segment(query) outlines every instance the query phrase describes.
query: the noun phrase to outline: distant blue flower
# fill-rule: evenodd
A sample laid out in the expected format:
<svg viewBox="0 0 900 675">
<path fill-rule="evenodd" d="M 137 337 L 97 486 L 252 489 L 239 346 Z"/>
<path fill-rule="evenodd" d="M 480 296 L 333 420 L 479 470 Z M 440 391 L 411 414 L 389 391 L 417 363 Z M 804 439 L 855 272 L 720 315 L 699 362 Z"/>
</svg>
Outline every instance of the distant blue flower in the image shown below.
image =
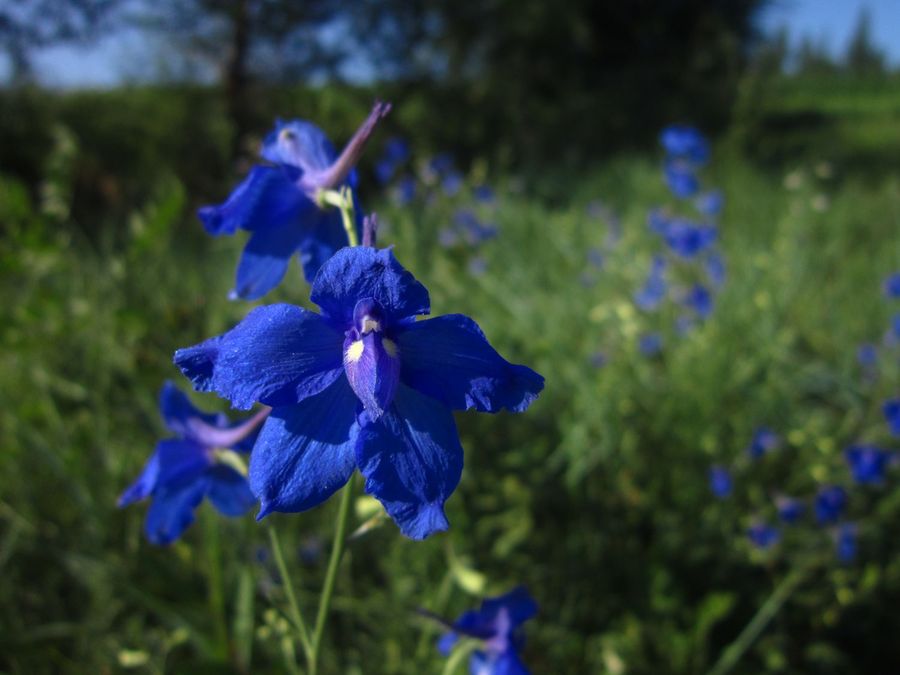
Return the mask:
<svg viewBox="0 0 900 675">
<path fill-rule="evenodd" d="M 883 413 L 892 435 L 896 436 L 900 436 L 900 398 L 886 401 L 882 407 Z"/>
<path fill-rule="evenodd" d="M 417 191 L 417 185 L 416 180 L 412 177 L 407 175 L 400 178 L 392 191 L 393 198 L 399 205 L 408 205 L 415 199 Z"/>
<path fill-rule="evenodd" d="M 312 285 L 311 300 L 321 308 L 321 315 L 286 303 L 256 308 L 231 331 L 193 347 L 176 351 L 175 361 L 199 391 L 214 391 L 238 408 L 248 408 L 257 401 L 273 407 L 256 443 L 250 465 L 250 486 L 261 502 L 260 518 L 272 512 L 299 512 L 317 506 L 345 484 L 357 466 L 366 479 L 366 491 L 378 498 L 405 535 L 418 540 L 449 527 L 442 508 L 460 480 L 463 454 L 451 411 L 473 409 L 483 412 L 524 411 L 543 389 L 543 378 L 527 367 L 508 363 L 492 348 L 475 322 L 459 313 L 415 322 L 415 317 L 430 312 L 428 290 L 397 262 L 390 250 L 356 247 L 339 250 L 321 269 Z"/>
<path fill-rule="evenodd" d="M 887 277 L 884 282 L 883 287 L 885 295 L 889 298 L 894 299 L 900 298 L 900 272 L 896 272 Z"/>
<path fill-rule="evenodd" d="M 891 324 L 892 337 L 895 342 L 900 338 L 900 313 L 893 316 Z"/>
<path fill-rule="evenodd" d="M 159 405 L 164 424 L 176 437 L 160 441 L 138 478 L 118 499 L 119 508 L 149 497 L 152 501 L 145 522 L 145 534 L 153 544 L 164 545 L 177 540 L 194 519 L 194 511 L 206 496 L 218 511 L 227 516 L 237 516 L 246 513 L 257 502 L 249 488 L 243 469 L 243 462 L 234 452 L 249 452 L 257 433 L 250 430 L 259 423 L 259 414 L 249 420 L 232 425 L 224 415 L 203 413 L 195 408 L 184 393 L 167 381 L 160 392 Z"/>
<path fill-rule="evenodd" d="M 699 225 L 683 219 L 673 219 L 668 222 L 664 235 L 666 243 L 673 252 L 686 259 L 692 259 L 712 245 L 717 237 L 717 227 L 709 225 Z"/>
<path fill-rule="evenodd" d="M 695 316 L 688 314 L 683 314 L 677 317 L 675 325 L 676 331 L 679 336 L 686 336 L 697 327 L 697 320 Z"/>
<path fill-rule="evenodd" d="M 694 284 L 683 299 L 684 305 L 696 312 L 702 319 L 708 318 L 712 313 L 714 304 L 712 295 L 707 288 L 700 284 Z"/>
<path fill-rule="evenodd" d="M 767 453 L 779 447 L 781 443 L 780 437 L 767 427 L 760 427 L 755 432 L 748 449 L 748 454 L 754 459 L 759 459 Z"/>
<path fill-rule="evenodd" d="M 454 170 L 445 174 L 441 180 L 441 187 L 445 195 L 449 197 L 455 196 L 461 190 L 463 183 L 463 175 Z"/>
<path fill-rule="evenodd" d="M 654 209 L 649 212 L 647 222 L 648 228 L 653 232 L 662 236 L 667 232 L 670 219 L 662 209 Z"/>
<path fill-rule="evenodd" d="M 761 522 L 757 522 L 748 527 L 747 534 L 751 542 L 755 547 L 763 550 L 767 550 L 771 548 L 779 542 L 781 535 L 780 531 L 774 526 Z"/>
<path fill-rule="evenodd" d="M 775 498 L 775 503 L 780 519 L 784 522 L 790 524 L 796 523 L 804 514 L 806 510 L 806 505 L 802 500 L 781 495 Z"/>
<path fill-rule="evenodd" d="M 377 102 L 371 113 L 339 156 L 321 129 L 307 121 L 276 122 L 276 128 L 264 140 L 261 156 L 272 164 L 254 166 L 247 177 L 221 205 L 202 207 L 197 213 L 209 233 L 215 235 L 232 235 L 240 228 L 251 232 L 237 269 L 234 296 L 245 299 L 259 299 L 277 285 L 285 275 L 291 257 L 298 252 L 306 280 L 311 281 L 323 263 L 348 242 L 339 211 L 330 207 L 320 208 L 314 199 L 318 190 L 357 185 L 355 166 L 366 142 L 378 123 L 391 107 Z"/>
<path fill-rule="evenodd" d="M 469 260 L 468 269 L 470 274 L 476 277 L 483 276 L 487 270 L 487 262 L 483 256 L 474 256 Z"/>
<path fill-rule="evenodd" d="M 816 497 L 814 507 L 817 521 L 821 524 L 831 524 L 837 522 L 845 510 L 847 501 L 847 495 L 845 490 L 839 486 L 828 486 L 820 490 Z"/>
<path fill-rule="evenodd" d="M 481 640 L 484 648 L 474 652 L 470 660 L 470 672 L 474 675 L 528 675 L 529 671 L 520 660 L 519 652 L 525 644 L 519 627 L 536 614 L 539 608 L 524 587 L 519 587 L 504 595 L 483 601 L 480 609 L 467 611 L 452 624 L 453 631 L 444 635 L 437 644 L 442 654 L 448 655 L 460 636 Z"/>
<path fill-rule="evenodd" d="M 649 333 L 645 333 L 639 336 L 638 345 L 639 352 L 645 356 L 654 356 L 662 352 L 663 344 L 662 336 L 656 332 L 651 332 Z"/>
<path fill-rule="evenodd" d="M 698 210 L 703 214 L 710 217 L 716 216 L 720 214 L 724 204 L 724 196 L 720 190 L 712 190 L 700 194 L 697 198 L 695 204 Z"/>
<path fill-rule="evenodd" d="M 609 359 L 606 352 L 601 351 L 597 351 L 592 354 L 590 360 L 591 365 L 596 368 L 601 368 L 608 364 Z"/>
<path fill-rule="evenodd" d="M 778 448 L 781 443 L 780 437 L 770 429 L 766 427 L 760 427 L 755 431 L 748 450 L 748 454 L 754 459 L 759 459 L 767 453 Z"/>
<path fill-rule="evenodd" d="M 859 364 L 865 367 L 870 367 L 876 365 L 878 360 L 878 353 L 877 346 L 871 343 L 867 343 L 859 346 L 857 350 L 857 360 Z"/>
<path fill-rule="evenodd" d="M 724 260 L 720 253 L 716 251 L 712 251 L 708 256 L 706 260 L 705 267 L 707 276 L 711 284 L 715 287 L 721 287 L 724 283 L 726 279 L 726 269 Z"/>
<path fill-rule="evenodd" d="M 387 184 L 393 177 L 400 165 L 407 161 L 410 155 L 409 145 L 404 139 L 397 137 L 392 137 L 386 142 L 381 158 L 376 162 L 375 169 L 376 177 L 381 184 Z"/>
<path fill-rule="evenodd" d="M 432 158 L 428 163 L 428 170 L 439 177 L 453 170 L 454 164 L 453 157 L 448 153 L 440 153 Z"/>
<path fill-rule="evenodd" d="M 598 269 L 603 269 L 605 262 L 605 255 L 601 250 L 595 247 L 591 247 L 587 253 L 587 260 L 590 265 Z"/>
<path fill-rule="evenodd" d="M 699 180 L 695 174 L 693 166 L 686 162 L 680 159 L 667 160 L 664 166 L 664 178 L 669 189 L 675 197 L 682 199 L 686 199 L 694 196 L 699 189 Z"/>
<path fill-rule="evenodd" d="M 714 465 L 709 469 L 708 476 L 710 488 L 715 497 L 721 499 L 725 499 L 731 495 L 733 488 L 733 483 L 731 473 L 726 467 L 719 465 Z"/>
<path fill-rule="evenodd" d="M 484 184 L 480 184 L 474 188 L 473 193 L 474 198 L 480 203 L 489 204 L 493 203 L 496 199 L 494 191 L 489 186 Z"/>
<path fill-rule="evenodd" d="M 642 287 L 635 293 L 634 298 L 635 304 L 640 308 L 644 310 L 649 311 L 656 309 L 662 302 L 666 296 L 667 288 L 665 277 L 666 262 L 664 258 L 658 256 L 654 258 L 649 276 Z"/>
<path fill-rule="evenodd" d="M 884 479 L 886 470 L 891 458 L 891 454 L 876 447 L 865 445 L 854 445 L 847 449 L 844 454 L 854 480 L 861 484 L 881 484 Z"/>
<path fill-rule="evenodd" d="M 474 246 L 497 236 L 497 229 L 490 225 L 483 224 L 479 219 L 476 213 L 470 209 L 458 209 L 454 214 L 453 219 L 453 223 L 457 231 L 467 243 Z"/>
<path fill-rule="evenodd" d="M 858 548 L 857 541 L 858 527 L 853 523 L 844 523 L 838 527 L 835 536 L 835 549 L 838 560 L 842 563 L 846 564 L 854 561 L 857 555 Z"/>
<path fill-rule="evenodd" d="M 671 156 L 684 158 L 696 164 L 701 165 L 709 159 L 710 152 L 708 142 L 700 132 L 694 127 L 679 125 L 672 125 L 663 129 L 660 135 L 660 142 L 667 154 Z"/>
</svg>

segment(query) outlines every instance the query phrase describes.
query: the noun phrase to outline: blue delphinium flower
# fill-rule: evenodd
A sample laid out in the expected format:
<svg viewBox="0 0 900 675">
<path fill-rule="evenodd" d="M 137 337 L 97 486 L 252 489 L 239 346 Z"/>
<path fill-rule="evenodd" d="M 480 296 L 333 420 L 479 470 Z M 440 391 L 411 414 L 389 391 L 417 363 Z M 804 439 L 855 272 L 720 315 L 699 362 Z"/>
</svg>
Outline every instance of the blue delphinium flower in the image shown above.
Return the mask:
<svg viewBox="0 0 900 675">
<path fill-rule="evenodd" d="M 459 193 L 463 185 L 463 175 L 457 171 L 453 170 L 445 174 L 441 180 L 441 187 L 445 195 L 449 197 L 452 197 Z"/>
<path fill-rule="evenodd" d="M 311 300 L 321 308 L 321 315 L 286 303 L 255 308 L 235 329 L 198 345 L 176 352 L 175 361 L 199 391 L 214 391 L 238 408 L 248 408 L 258 401 L 274 408 L 256 443 L 250 465 L 250 485 L 261 502 L 260 518 L 272 512 L 299 512 L 318 505 L 346 483 L 357 466 L 366 479 L 366 491 L 378 498 L 405 535 L 418 540 L 449 527 L 442 507 L 458 483 L 462 468 L 462 451 L 451 411 L 474 409 L 483 412 L 524 411 L 543 388 L 543 378 L 527 367 L 508 363 L 492 348 L 475 322 L 463 315 L 446 315 L 415 322 L 415 317 L 430 312 L 428 290 L 397 262 L 390 250 L 358 247 L 342 249 L 321 268 L 312 285 Z"/>
<path fill-rule="evenodd" d="M 816 496 L 814 507 L 817 521 L 821 524 L 829 524 L 837 522 L 842 515 L 846 507 L 847 499 L 846 491 L 841 486 L 828 486 L 821 489 Z"/>
<path fill-rule="evenodd" d="M 602 368 L 608 364 L 609 358 L 606 352 L 602 351 L 596 351 L 591 355 L 590 360 L 591 366 L 595 368 Z"/>
<path fill-rule="evenodd" d="M 664 175 L 667 186 L 675 197 L 682 199 L 686 199 L 694 196 L 699 189 L 699 181 L 691 164 L 681 159 L 668 159 L 664 166 Z"/>
<path fill-rule="evenodd" d="M 686 259 L 693 259 L 700 253 L 709 248 L 715 241 L 717 237 L 717 227 L 710 225 L 701 225 L 682 219 L 670 219 L 668 223 L 663 236 L 670 249 L 677 255 Z"/>
<path fill-rule="evenodd" d="M 395 202 L 401 205 L 408 205 L 415 199 L 417 192 L 417 182 L 412 176 L 406 175 L 399 179 L 391 192 L 393 198 Z"/>
<path fill-rule="evenodd" d="M 495 202 L 496 198 L 494 190 L 485 184 L 480 184 L 473 189 L 473 195 L 476 201 L 485 204 L 492 204 Z"/>
<path fill-rule="evenodd" d="M 708 256 L 705 263 L 705 268 L 707 276 L 710 282 L 714 287 L 718 288 L 722 286 L 726 279 L 726 269 L 724 260 L 721 254 L 716 251 L 712 251 Z"/>
<path fill-rule="evenodd" d="M 470 245 L 475 246 L 497 236 L 497 232 L 496 227 L 482 223 L 475 212 L 470 209 L 459 209 L 454 213 L 453 220 L 453 225 L 459 235 Z"/>
<path fill-rule="evenodd" d="M 835 550 L 838 560 L 842 563 L 847 564 L 852 562 L 856 559 L 858 549 L 857 540 L 858 529 L 856 524 L 852 523 L 843 523 L 837 529 L 835 533 Z"/>
<path fill-rule="evenodd" d="M 857 350 L 857 360 L 859 364 L 865 367 L 870 367 L 876 365 L 878 360 L 878 350 L 876 345 L 870 343 L 866 343 L 859 346 Z"/>
<path fill-rule="evenodd" d="M 684 305 L 696 312 L 702 319 L 706 319 L 712 314 L 714 303 L 712 295 L 708 289 L 701 284 L 694 284 L 683 299 Z"/>
<path fill-rule="evenodd" d="M 708 142 L 700 132 L 694 127 L 679 125 L 670 125 L 662 130 L 660 137 L 660 142 L 667 154 L 673 157 L 679 157 L 701 166 L 709 159 L 710 151 Z"/>
<path fill-rule="evenodd" d="M 726 467 L 719 465 L 714 465 L 709 469 L 708 476 L 710 488 L 714 496 L 720 499 L 725 499 L 731 495 L 733 488 L 733 480 L 730 472 Z"/>
<path fill-rule="evenodd" d="M 384 150 L 382 155 L 376 163 L 375 168 L 376 179 L 383 185 L 388 183 L 393 177 L 400 165 L 407 161 L 410 155 L 409 145 L 404 139 L 397 137 L 391 137 L 385 144 Z"/>
<path fill-rule="evenodd" d="M 536 615 L 538 606 L 524 587 L 518 587 L 505 595 L 483 601 L 480 609 L 467 611 L 452 624 L 452 632 L 445 634 L 437 644 L 442 654 L 448 655 L 461 635 L 482 641 L 483 649 L 473 652 L 470 661 L 470 674 L 475 675 L 528 675 L 529 672 L 520 659 L 519 653 L 524 645 L 524 640 L 519 626 Z"/>
<path fill-rule="evenodd" d="M 886 470 L 891 458 L 891 454 L 874 446 L 864 445 L 854 445 L 845 450 L 845 458 L 850 468 L 853 479 L 859 484 L 881 484 L 884 480 Z"/>
<path fill-rule="evenodd" d="M 895 436 L 900 436 L 900 398 L 886 401 L 882 406 L 883 414 L 891 432 Z"/>
<path fill-rule="evenodd" d="M 900 298 L 900 272 L 896 272 L 887 277 L 884 282 L 883 287 L 885 295 L 889 298 L 895 299 Z"/>
<path fill-rule="evenodd" d="M 748 450 L 748 454 L 754 459 L 759 459 L 767 453 L 778 448 L 781 443 L 780 437 L 770 429 L 766 427 L 760 427 L 755 431 Z"/>
<path fill-rule="evenodd" d="M 771 548 L 779 542 L 781 535 L 780 531 L 775 527 L 769 524 L 762 522 L 755 522 L 747 529 L 747 534 L 751 542 L 755 547 L 763 550 L 767 550 Z"/>
<path fill-rule="evenodd" d="M 656 309 L 664 299 L 666 294 L 667 288 L 665 277 L 666 261 L 660 256 L 656 256 L 653 261 L 649 275 L 643 286 L 635 293 L 634 298 L 635 304 L 640 308 L 644 310 L 649 311 Z"/>
<path fill-rule="evenodd" d="M 604 268 L 606 260 L 606 258 L 602 250 L 595 247 L 590 247 L 587 253 L 587 262 L 593 267 L 599 270 Z"/>
<path fill-rule="evenodd" d="M 775 503 L 780 519 L 787 524 L 794 524 L 803 516 L 806 510 L 806 505 L 802 500 L 786 496 L 780 495 L 775 498 Z"/>
<path fill-rule="evenodd" d="M 663 340 L 661 335 L 657 332 L 650 332 L 648 333 L 644 333 L 639 336 L 638 347 L 640 353 L 645 356 L 654 356 L 660 353 L 663 347 Z"/>
<path fill-rule="evenodd" d="M 891 324 L 891 337 L 893 340 L 895 342 L 900 339 L 900 313 L 893 316 Z"/>
<path fill-rule="evenodd" d="M 245 514 L 257 502 L 249 488 L 242 461 L 235 452 L 248 452 L 253 444 L 262 413 L 232 426 L 224 415 L 203 413 L 195 408 L 184 394 L 170 382 L 166 382 L 160 393 L 159 402 L 160 412 L 166 427 L 177 436 L 160 441 L 137 479 L 119 498 L 118 505 L 123 507 L 148 497 L 153 498 L 145 522 L 145 535 L 154 544 L 165 545 L 177 540 L 194 519 L 194 510 L 206 496 L 217 510 L 228 517 Z"/>
<path fill-rule="evenodd" d="M 200 208 L 198 215 L 207 231 L 214 235 L 232 235 L 240 228 L 251 232 L 237 269 L 234 296 L 245 299 L 258 299 L 277 285 L 285 275 L 291 257 L 298 252 L 306 280 L 311 281 L 323 263 L 348 242 L 338 209 L 318 206 L 315 199 L 317 191 L 356 185 L 355 165 L 378 122 L 391 109 L 388 104 L 376 103 L 371 113 L 339 156 L 323 132 L 312 123 L 300 120 L 276 123 L 276 128 L 264 139 L 261 156 L 271 164 L 254 166 L 247 177 L 221 205 Z"/>
<path fill-rule="evenodd" d="M 653 232 L 662 236 L 664 236 L 668 228 L 669 222 L 669 217 L 662 209 L 654 209 L 649 212 L 647 222 L 648 228 Z"/>
<path fill-rule="evenodd" d="M 721 213 L 724 203 L 724 196 L 720 190 L 712 190 L 699 194 L 695 203 L 697 210 L 709 217 L 715 217 Z"/>
</svg>

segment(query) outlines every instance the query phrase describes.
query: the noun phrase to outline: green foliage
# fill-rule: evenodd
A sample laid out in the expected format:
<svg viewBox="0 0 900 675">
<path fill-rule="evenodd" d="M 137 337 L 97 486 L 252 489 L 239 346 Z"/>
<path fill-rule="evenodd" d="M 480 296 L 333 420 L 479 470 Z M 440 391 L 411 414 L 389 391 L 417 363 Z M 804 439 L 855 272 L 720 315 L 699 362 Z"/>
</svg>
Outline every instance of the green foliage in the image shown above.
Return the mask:
<svg viewBox="0 0 900 675">
<path fill-rule="evenodd" d="M 322 672 L 412 675 L 446 667 L 433 644 L 441 628 L 415 613 L 417 606 L 451 618 L 486 595 L 525 582 L 541 604 L 540 616 L 528 625 L 526 659 L 535 673 L 686 674 L 709 670 L 796 568 L 813 567 L 738 660 L 738 673 L 872 672 L 897 659 L 900 497 L 891 489 L 860 494 L 850 506 L 862 529 L 860 563 L 842 569 L 832 562 L 826 535 L 786 540 L 783 556 L 754 556 L 743 537 L 753 513 L 770 514 L 770 488 L 802 492 L 845 475 L 840 450 L 857 438 L 885 442 L 877 405 L 898 385 L 896 364 L 866 382 L 854 361 L 855 346 L 881 336 L 891 312 L 880 297 L 880 279 L 900 265 L 900 180 L 895 173 L 864 181 L 848 178 L 843 164 L 802 163 L 788 174 L 762 172 L 737 155 L 717 160 L 714 179 L 727 195 L 722 244 L 729 264 L 729 280 L 711 320 L 683 339 L 670 330 L 673 316 L 646 316 L 633 307 L 631 294 L 646 273 L 655 244 L 644 223 L 648 207 L 666 199 L 655 160 L 619 157 L 573 184 L 548 173 L 536 190 L 570 196 L 563 204 L 541 199 L 510 176 L 496 176 L 498 238 L 483 245 L 484 275 L 472 275 L 466 252 L 440 250 L 437 236 L 452 216 L 453 202 L 398 208 L 369 196 L 385 225 L 382 239 L 430 289 L 435 313 L 464 312 L 475 317 L 502 353 L 547 375 L 547 391 L 526 415 L 457 416 L 467 460 L 463 482 L 448 506 L 452 530 L 423 543 L 409 542 L 378 517 L 351 542 L 338 581 Z M 184 540 L 165 550 L 142 539 L 142 507 L 115 510 L 115 497 L 135 475 L 162 432 L 154 394 L 166 377 L 181 381 L 170 359 L 173 351 L 238 322 L 248 306 L 226 301 L 241 240 L 206 238 L 191 212 L 193 193 L 166 163 L 150 172 L 125 214 L 78 208 L 83 167 L 118 147 L 146 171 L 163 151 L 164 127 L 190 119 L 186 109 L 162 118 L 128 118 L 121 138 L 82 110 L 79 133 L 50 131 L 36 191 L 7 176 L 0 181 L 0 383 L 0 670 L 19 674 L 99 672 L 172 673 L 285 672 L 283 657 L 297 650 L 288 638 L 287 604 L 262 527 L 251 520 L 214 519 L 205 505 Z M 275 517 L 303 607 L 312 608 L 326 568 L 328 535 L 336 503 L 300 515 Z M 741 457 L 754 428 L 763 422 L 784 431 L 788 447 L 770 462 L 742 469 L 733 502 L 714 503 L 705 484 L 708 464 Z M 587 251 L 603 244 L 608 226 L 586 214 L 585 203 L 599 196 L 621 216 L 624 235 L 601 271 L 588 266 Z M 337 91 L 305 103 L 302 113 L 352 125 L 355 95 Z M 645 329 L 662 329 L 667 347 L 658 359 L 639 357 L 634 340 Z M 303 302 L 309 292 L 296 267 L 270 301 Z M 377 515 L 361 500 L 352 528 Z M 589 365 L 598 349 L 610 357 L 601 370 Z M 226 146 L 205 139 L 209 162 Z M 195 397 L 205 407 L 222 406 L 214 396 Z"/>
</svg>

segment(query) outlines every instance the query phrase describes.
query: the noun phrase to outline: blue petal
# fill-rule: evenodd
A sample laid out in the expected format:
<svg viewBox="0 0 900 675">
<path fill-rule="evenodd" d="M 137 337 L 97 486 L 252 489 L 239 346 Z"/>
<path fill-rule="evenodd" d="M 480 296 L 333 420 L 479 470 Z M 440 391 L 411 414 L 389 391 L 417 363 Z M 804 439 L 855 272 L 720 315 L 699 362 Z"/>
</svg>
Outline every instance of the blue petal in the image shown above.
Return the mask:
<svg viewBox="0 0 900 675">
<path fill-rule="evenodd" d="M 214 391 L 231 402 L 235 408 L 248 409 L 257 401 L 272 406 L 283 406 L 296 403 L 325 389 L 342 373 L 342 352 L 343 336 L 314 313 L 292 305 L 278 304 L 256 308 L 236 327 L 224 335 L 176 352 L 174 360 L 199 391 Z"/>
<path fill-rule="evenodd" d="M 200 477 L 210 465 L 211 461 L 206 449 L 194 441 L 181 439 L 167 439 L 159 442 L 136 481 L 122 493 L 117 504 L 122 507 L 145 498 L 162 490 L 174 486 L 180 486 L 193 481 Z"/>
<path fill-rule="evenodd" d="M 221 465 L 213 468 L 209 473 L 209 480 L 208 497 L 216 509 L 225 516 L 240 516 L 247 512 L 255 505 L 257 500 L 251 491 L 246 477 L 242 475 L 230 467 Z"/>
<path fill-rule="evenodd" d="M 159 397 L 159 408 L 165 424 L 168 429 L 179 436 L 188 437 L 192 436 L 192 428 L 198 419 L 202 423 L 217 427 L 224 426 L 227 422 L 223 415 L 205 413 L 196 408 L 187 396 L 172 381 L 166 381 L 161 389 Z"/>
<path fill-rule="evenodd" d="M 184 531 L 194 521 L 194 511 L 202 500 L 208 486 L 206 477 L 188 484 L 162 490 L 156 493 L 147 514 L 145 525 L 145 534 L 151 542 L 158 545 L 166 545 L 179 538 Z"/>
<path fill-rule="evenodd" d="M 449 525 L 443 510 L 444 503 L 458 484 L 462 472 L 463 455 L 452 413 L 441 403 L 401 385 L 398 389 L 393 405 L 376 423 L 365 419 L 356 447 L 357 463 L 366 480 L 366 491 L 378 499 L 406 536 L 418 540 L 447 529 Z"/>
<path fill-rule="evenodd" d="M 300 247 L 302 241 L 310 236 L 310 223 L 304 221 L 320 217 L 317 213 L 307 210 L 297 214 L 296 219 L 291 222 L 259 228 L 251 236 L 244 249 L 236 271 L 236 284 L 232 296 L 251 301 L 262 297 L 277 285 L 284 276 L 291 258 Z M 311 209 L 318 208 L 311 205 Z"/>
<path fill-rule="evenodd" d="M 355 468 L 354 447 L 357 439 L 358 427 L 356 421 L 358 402 L 345 378 L 341 377 L 326 390 L 295 405 L 275 408 L 263 427 L 251 456 L 250 467 L 250 483 L 252 491 L 262 501 L 258 519 L 272 512 L 299 512 L 320 504 L 346 483 Z"/>
<path fill-rule="evenodd" d="M 527 367 L 509 363 L 493 349 L 476 323 L 465 315 L 453 314 L 412 323 L 397 335 L 402 365 L 401 380 L 406 384 L 456 410 L 476 409 L 482 412 L 497 412 L 504 408 L 518 412 L 526 409 L 543 388 L 544 378 Z"/>
<path fill-rule="evenodd" d="M 337 157 L 335 149 L 323 131 L 313 123 L 303 120 L 295 120 L 284 122 L 277 120 L 275 129 L 267 135 L 264 140 L 261 152 L 262 157 L 271 162 L 290 165 L 306 171 L 320 171 L 329 167 Z"/>
<path fill-rule="evenodd" d="M 437 643 L 438 651 L 444 656 L 448 656 L 458 641 L 458 635 L 454 632 L 447 632 L 440 637 Z"/>
<path fill-rule="evenodd" d="M 384 338 L 380 332 L 373 331 L 357 339 L 348 338 L 344 346 L 344 368 L 351 387 L 372 419 L 380 417 L 392 402 L 399 382 L 400 364 L 395 345 L 390 341 Z"/>
<path fill-rule="evenodd" d="M 524 586 L 518 586 L 502 596 L 485 600 L 482 605 L 482 612 L 495 616 L 499 613 L 501 609 L 506 609 L 509 614 L 513 628 L 536 615 L 538 611 L 538 605 Z"/>
<path fill-rule="evenodd" d="M 254 166 L 246 178 L 235 189 L 223 204 L 216 206 L 207 206 L 199 209 L 198 215 L 208 233 L 215 235 L 233 234 L 239 229 L 254 230 L 261 226 L 268 227 L 285 223 L 295 218 L 297 212 L 310 201 L 294 182 L 299 178 L 298 172 L 282 167 Z"/>
<path fill-rule="evenodd" d="M 305 237 L 300 244 L 300 262 L 303 268 L 306 281 L 312 283 L 321 267 L 339 250 L 349 244 L 339 211 L 334 208 L 322 211 L 312 226 L 309 236 Z M 355 227 L 358 240 L 362 237 L 362 209 L 357 201 L 355 205 L 356 220 Z"/>
<path fill-rule="evenodd" d="M 369 298 L 374 299 L 384 311 L 389 325 L 399 322 L 409 317 L 430 312 L 430 303 L 427 289 L 398 263 L 389 249 L 378 250 L 368 247 L 342 248 L 321 268 L 312 285 L 311 300 L 318 305 L 329 318 L 340 326 L 347 327 L 351 325 L 356 304 L 361 300 Z"/>
</svg>

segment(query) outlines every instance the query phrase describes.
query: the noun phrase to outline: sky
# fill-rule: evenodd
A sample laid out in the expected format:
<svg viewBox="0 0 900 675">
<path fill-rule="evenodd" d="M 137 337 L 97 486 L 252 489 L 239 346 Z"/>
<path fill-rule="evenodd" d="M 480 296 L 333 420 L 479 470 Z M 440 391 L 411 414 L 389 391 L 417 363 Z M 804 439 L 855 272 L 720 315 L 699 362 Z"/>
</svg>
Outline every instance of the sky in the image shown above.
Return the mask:
<svg viewBox="0 0 900 675">
<path fill-rule="evenodd" d="M 160 56 L 166 51 L 144 34 L 132 30 L 122 31 L 87 46 L 77 47 L 59 47 L 43 51 L 35 58 L 39 81 L 46 86 L 64 88 L 104 88 L 145 79 L 148 73 L 168 73 L 176 77 L 183 74 L 175 72 Z M 796 46 L 805 36 L 822 43 L 835 57 L 844 51 L 855 27 L 861 10 L 866 7 L 870 13 L 873 42 L 885 51 L 891 65 L 900 67 L 900 0 L 772 0 L 772 4 L 761 17 L 761 25 L 765 32 L 771 33 L 782 27 L 787 27 L 791 45 Z M 8 66 L 0 58 L 0 83 L 8 77 Z M 204 79 L 211 79 L 215 73 L 204 72 L 202 66 L 194 75 Z"/>
</svg>

